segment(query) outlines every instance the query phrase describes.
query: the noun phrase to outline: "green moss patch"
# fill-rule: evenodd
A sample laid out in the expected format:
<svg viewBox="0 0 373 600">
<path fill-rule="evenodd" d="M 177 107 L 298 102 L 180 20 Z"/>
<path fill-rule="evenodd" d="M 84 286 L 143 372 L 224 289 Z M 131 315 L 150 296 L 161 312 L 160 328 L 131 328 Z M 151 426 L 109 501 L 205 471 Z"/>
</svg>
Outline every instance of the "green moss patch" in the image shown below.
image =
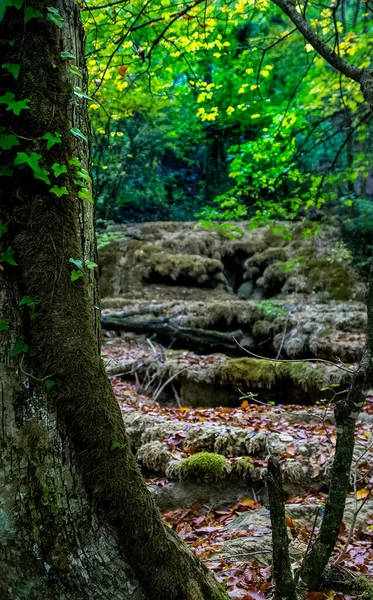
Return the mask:
<svg viewBox="0 0 373 600">
<path fill-rule="evenodd" d="M 216 481 L 225 478 L 229 467 L 229 463 L 224 456 L 213 453 L 206 452 L 202 452 L 193 455 L 181 461 L 176 465 L 175 474 L 182 480 L 188 479 L 206 481 Z"/>
</svg>

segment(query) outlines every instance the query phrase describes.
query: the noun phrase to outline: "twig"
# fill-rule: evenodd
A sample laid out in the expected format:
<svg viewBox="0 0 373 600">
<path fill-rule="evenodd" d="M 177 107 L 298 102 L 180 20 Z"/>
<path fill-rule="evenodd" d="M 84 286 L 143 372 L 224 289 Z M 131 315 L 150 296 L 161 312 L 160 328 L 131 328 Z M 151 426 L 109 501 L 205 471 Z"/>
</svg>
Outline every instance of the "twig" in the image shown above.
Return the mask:
<svg viewBox="0 0 373 600">
<path fill-rule="evenodd" d="M 167 380 L 164 383 L 156 392 L 153 397 L 153 400 L 155 403 L 157 399 L 160 394 L 171 381 L 172 381 L 180 374 L 188 368 L 186 367 L 175 373 Z"/>
<path fill-rule="evenodd" d="M 355 373 L 346 367 L 325 359 L 314 358 L 294 359 L 277 359 L 265 357 L 255 354 L 243 347 L 233 335 L 232 337 L 237 346 L 248 354 L 254 357 L 259 359 L 264 360 L 271 362 L 288 363 L 311 362 L 317 362 L 325 364 L 329 364 L 334 366 L 348 373 L 352 376 Z"/>
</svg>

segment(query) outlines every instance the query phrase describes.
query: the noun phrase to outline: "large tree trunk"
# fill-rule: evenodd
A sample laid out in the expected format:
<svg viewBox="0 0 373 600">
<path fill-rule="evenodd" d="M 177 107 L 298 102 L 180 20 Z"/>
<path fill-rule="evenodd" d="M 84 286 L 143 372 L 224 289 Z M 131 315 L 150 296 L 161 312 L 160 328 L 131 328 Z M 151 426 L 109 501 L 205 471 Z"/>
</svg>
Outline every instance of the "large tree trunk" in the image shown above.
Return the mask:
<svg viewBox="0 0 373 600">
<path fill-rule="evenodd" d="M 78 156 L 83 167 L 88 168 L 89 150 L 85 140 L 70 133 L 72 127 L 88 133 L 86 101 L 72 92 L 74 86 L 84 87 L 79 77 L 69 71 L 73 63 L 85 74 L 82 27 L 76 0 L 55 0 L 49 3 L 49 21 L 44 0 L 31 0 L 26 6 L 43 13 L 24 24 L 24 8 L 8 7 L 0 27 L 0 38 L 11 41 L 5 44 L 2 63 L 20 63 L 20 74 L 17 80 L 3 69 L 0 80 L 0 97 L 12 92 L 17 100 L 30 99 L 29 107 L 15 116 L 11 110 L 2 110 L 1 126 L 18 136 L 20 144 L 4 152 L 2 163 L 14 169 L 13 177 L 1 177 L 0 220 L 9 227 L 0 240 L 2 253 L 12 248 L 17 265 L 1 256 L 0 323 L 0 390 L 1 406 L 0 483 L 0 598 L 12 600 L 20 598 L 114 600 L 150 599 L 201 600 L 227 598 L 210 573 L 162 522 L 131 453 L 120 413 L 99 355 L 96 281 L 92 271 L 83 266 L 84 276 L 71 282 L 73 266 L 68 260 L 94 260 L 93 208 L 86 199 L 78 196 L 77 169 L 68 162 Z M 40 153 L 39 167 L 49 170 L 50 185 L 34 177 L 33 169 L 26 164 L 12 166 L 17 152 Z M 49 132 L 61 134 L 61 143 L 47 150 L 44 135 Z M 50 169 L 56 163 L 67 166 L 67 172 L 56 179 Z M 49 191 L 52 186 L 65 186 L 69 193 L 59 198 Z M 63 60 L 61 50 L 76 55 L 76 60 Z M 30 297 L 35 304 L 17 305 L 23 296 Z M 56 24 L 56 8 L 63 20 L 62 28 Z"/>
</svg>

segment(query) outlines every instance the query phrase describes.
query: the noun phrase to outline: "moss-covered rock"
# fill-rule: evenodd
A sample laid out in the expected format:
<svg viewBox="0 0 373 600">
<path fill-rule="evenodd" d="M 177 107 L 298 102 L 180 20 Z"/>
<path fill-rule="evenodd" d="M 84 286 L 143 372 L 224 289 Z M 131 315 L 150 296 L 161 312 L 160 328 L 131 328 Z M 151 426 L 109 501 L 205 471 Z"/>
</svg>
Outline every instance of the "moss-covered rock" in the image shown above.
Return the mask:
<svg viewBox="0 0 373 600">
<path fill-rule="evenodd" d="M 172 478 L 172 476 L 181 480 L 214 481 L 225 478 L 230 470 L 230 465 L 225 457 L 214 453 L 204 452 L 200 452 L 180 461 L 175 461 L 168 470 L 167 475 Z"/>
</svg>

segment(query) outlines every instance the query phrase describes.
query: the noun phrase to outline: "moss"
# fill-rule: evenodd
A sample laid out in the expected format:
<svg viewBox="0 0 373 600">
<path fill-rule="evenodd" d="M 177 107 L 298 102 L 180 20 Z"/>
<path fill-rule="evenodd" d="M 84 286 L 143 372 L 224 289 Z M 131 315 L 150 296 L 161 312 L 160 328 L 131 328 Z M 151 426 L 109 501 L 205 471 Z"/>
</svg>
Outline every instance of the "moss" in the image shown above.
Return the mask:
<svg viewBox="0 0 373 600">
<path fill-rule="evenodd" d="M 206 481 L 216 481 L 225 477 L 229 468 L 229 463 L 224 456 L 213 453 L 206 452 L 202 452 L 190 456 L 186 459 L 179 462 L 175 472 L 181 480 L 188 479 Z"/>
<path fill-rule="evenodd" d="M 353 287 L 353 281 L 351 269 L 338 262 L 320 258 L 310 262 L 308 276 L 310 283 L 313 287 L 313 289 L 328 292 L 330 299 L 343 301 L 351 298 Z"/>
<path fill-rule="evenodd" d="M 273 386 L 276 380 L 276 372 L 278 368 L 278 363 L 270 361 L 251 358 L 240 358 L 225 361 L 217 367 L 216 374 L 216 380 L 223 384 L 231 384 L 238 389 L 243 385 L 248 385 L 252 384 L 256 387 L 260 387 L 269 388 Z"/>
<path fill-rule="evenodd" d="M 245 457 L 233 462 L 233 469 L 232 473 L 237 476 L 246 480 L 251 480 L 255 478 L 255 469 L 253 459 L 250 457 Z"/>
<path fill-rule="evenodd" d="M 358 594 L 360 598 L 367 600 L 373 600 L 373 581 L 364 576 L 360 576 L 352 579 L 351 583 L 351 587 L 353 591 L 353 593 Z"/>
<path fill-rule="evenodd" d="M 266 268 L 272 263 L 280 261 L 283 262 L 287 261 L 288 257 L 288 253 L 285 248 L 275 247 L 270 247 L 263 251 L 264 252 L 257 253 L 246 261 L 247 269 L 254 266 L 258 268 L 262 271 Z"/>
</svg>

